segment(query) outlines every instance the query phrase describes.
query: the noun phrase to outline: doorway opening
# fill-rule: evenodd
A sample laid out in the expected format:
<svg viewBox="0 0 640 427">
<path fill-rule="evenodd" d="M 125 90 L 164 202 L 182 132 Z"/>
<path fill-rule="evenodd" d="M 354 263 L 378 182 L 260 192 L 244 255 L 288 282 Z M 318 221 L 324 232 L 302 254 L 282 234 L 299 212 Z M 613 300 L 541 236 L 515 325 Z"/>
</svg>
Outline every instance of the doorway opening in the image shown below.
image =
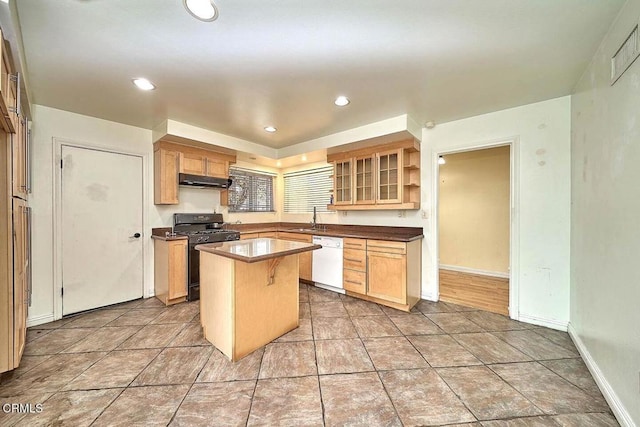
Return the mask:
<svg viewBox="0 0 640 427">
<path fill-rule="evenodd" d="M 512 144 L 503 145 L 439 155 L 437 215 L 438 227 L 438 276 L 440 300 L 466 306 L 473 307 L 505 315 L 510 315 L 511 236 L 512 160 Z"/>
</svg>

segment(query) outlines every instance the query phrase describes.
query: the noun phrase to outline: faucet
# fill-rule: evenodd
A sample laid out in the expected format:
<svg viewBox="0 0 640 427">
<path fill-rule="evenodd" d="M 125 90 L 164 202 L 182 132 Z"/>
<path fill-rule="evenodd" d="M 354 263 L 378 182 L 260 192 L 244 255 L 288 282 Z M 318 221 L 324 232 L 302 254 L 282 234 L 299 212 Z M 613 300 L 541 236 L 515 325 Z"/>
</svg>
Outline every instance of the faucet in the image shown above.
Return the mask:
<svg viewBox="0 0 640 427">
<path fill-rule="evenodd" d="M 316 229 L 317 222 L 316 221 L 316 216 L 317 216 L 316 212 L 316 208 L 314 205 L 313 210 L 313 219 L 311 223 L 312 229 Z"/>
</svg>

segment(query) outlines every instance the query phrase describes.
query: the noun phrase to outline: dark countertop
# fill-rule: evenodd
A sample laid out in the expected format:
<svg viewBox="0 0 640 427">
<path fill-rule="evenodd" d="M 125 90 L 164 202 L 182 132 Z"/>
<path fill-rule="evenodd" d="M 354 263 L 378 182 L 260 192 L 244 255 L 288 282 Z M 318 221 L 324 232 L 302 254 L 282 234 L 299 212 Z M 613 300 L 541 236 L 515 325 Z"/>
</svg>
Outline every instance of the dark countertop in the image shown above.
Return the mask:
<svg viewBox="0 0 640 427">
<path fill-rule="evenodd" d="M 267 238 L 258 238 L 254 239 L 233 241 L 197 245 L 194 249 L 202 251 L 248 263 L 257 262 L 275 258 L 297 254 L 322 248 L 323 246 L 306 243 Z"/>
<path fill-rule="evenodd" d="M 171 235 L 172 229 L 171 227 L 164 227 L 162 228 L 153 228 L 151 238 L 157 240 L 167 241 L 180 240 L 184 240 L 189 238 L 187 236 L 177 235 Z"/>
<path fill-rule="evenodd" d="M 347 225 L 335 224 L 323 224 L 318 227 L 322 229 L 313 230 L 309 223 L 284 223 L 279 223 L 237 224 L 230 224 L 228 228 L 238 231 L 242 234 L 265 232 L 287 232 L 312 235 L 338 237 L 407 242 L 424 238 L 422 227 L 396 227 L 374 226 Z"/>
</svg>

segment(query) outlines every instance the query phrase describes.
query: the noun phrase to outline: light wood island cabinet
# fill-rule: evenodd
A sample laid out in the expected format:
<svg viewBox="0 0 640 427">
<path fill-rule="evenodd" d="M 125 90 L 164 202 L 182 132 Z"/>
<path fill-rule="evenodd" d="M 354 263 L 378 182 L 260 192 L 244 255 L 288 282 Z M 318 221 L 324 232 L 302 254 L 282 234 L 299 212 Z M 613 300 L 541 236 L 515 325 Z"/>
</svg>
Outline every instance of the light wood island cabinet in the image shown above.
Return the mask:
<svg viewBox="0 0 640 427">
<path fill-rule="evenodd" d="M 186 301 L 188 290 L 187 263 L 188 239 L 169 239 L 157 238 L 153 235 L 154 245 L 154 282 L 155 296 L 159 299 L 166 305 L 170 305 Z"/>
</svg>

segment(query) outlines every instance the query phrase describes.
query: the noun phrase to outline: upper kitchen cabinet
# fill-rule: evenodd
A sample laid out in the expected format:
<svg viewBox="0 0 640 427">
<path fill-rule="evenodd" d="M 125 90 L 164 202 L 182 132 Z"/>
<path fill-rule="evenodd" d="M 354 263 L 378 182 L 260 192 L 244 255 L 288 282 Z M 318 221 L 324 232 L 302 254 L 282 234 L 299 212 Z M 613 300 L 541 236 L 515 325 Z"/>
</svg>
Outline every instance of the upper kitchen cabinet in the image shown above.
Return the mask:
<svg viewBox="0 0 640 427">
<path fill-rule="evenodd" d="M 236 163 L 236 156 L 191 146 L 161 140 L 154 144 L 154 204 L 179 204 L 179 173 L 185 174 L 223 178 L 228 178 L 230 165 Z M 221 190 L 221 205 L 226 205 L 226 190 Z"/>
<path fill-rule="evenodd" d="M 16 132 L 11 135 L 12 157 L 12 178 L 13 196 L 26 200 L 31 190 L 30 175 L 30 149 L 28 124 L 28 120 L 23 116 L 18 117 Z"/>
<path fill-rule="evenodd" d="M 19 74 L 14 72 L 13 62 L 11 56 L 11 51 L 0 30 L 0 124 L 8 133 L 15 133 L 18 126 L 19 98 L 19 94 L 18 90 L 19 84 Z"/>
<path fill-rule="evenodd" d="M 420 147 L 417 141 L 411 139 L 392 143 L 327 155 L 327 161 L 334 165 L 334 204 L 327 207 L 331 210 L 378 210 L 401 209 L 420 209 Z"/>
</svg>

